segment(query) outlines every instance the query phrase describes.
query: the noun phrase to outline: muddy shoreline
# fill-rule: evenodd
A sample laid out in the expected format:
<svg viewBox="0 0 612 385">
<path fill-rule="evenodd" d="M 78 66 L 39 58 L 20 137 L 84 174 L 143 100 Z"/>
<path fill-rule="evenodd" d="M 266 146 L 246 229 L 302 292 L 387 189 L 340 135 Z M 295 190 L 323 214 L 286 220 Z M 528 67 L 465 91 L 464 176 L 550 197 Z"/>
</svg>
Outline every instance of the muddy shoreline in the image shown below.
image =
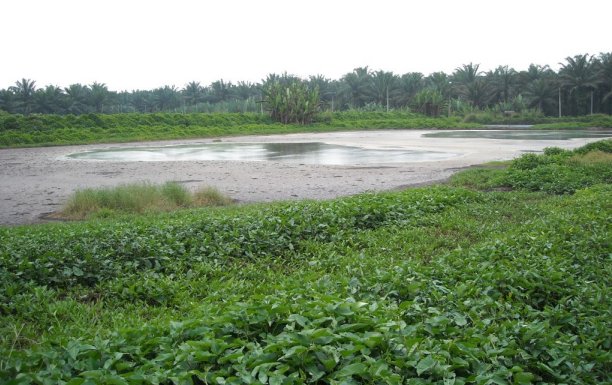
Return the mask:
<svg viewBox="0 0 612 385">
<path fill-rule="evenodd" d="M 176 181 L 191 189 L 212 185 L 239 202 L 263 202 L 302 199 L 326 199 L 369 191 L 389 190 L 421 185 L 443 180 L 463 168 L 491 161 L 511 159 L 525 152 L 536 152 L 551 146 L 574 148 L 601 138 L 561 140 L 535 140 L 428 138 L 420 136 L 431 130 L 380 130 L 306 134 L 275 135 L 221 138 L 222 142 L 319 142 L 376 149 L 396 148 L 451 152 L 459 155 L 453 159 L 402 163 L 357 164 L 349 166 L 270 162 L 222 161 L 186 161 L 130 162 L 100 161 L 69 159 L 68 154 L 95 149 L 202 143 L 210 143 L 219 139 L 188 140 L 13 149 L 0 149 L 0 225 L 14 225 L 46 222 L 45 216 L 59 209 L 74 191 L 81 188 L 111 186 L 123 183 L 142 182 L 162 183 L 168 181 Z"/>
</svg>

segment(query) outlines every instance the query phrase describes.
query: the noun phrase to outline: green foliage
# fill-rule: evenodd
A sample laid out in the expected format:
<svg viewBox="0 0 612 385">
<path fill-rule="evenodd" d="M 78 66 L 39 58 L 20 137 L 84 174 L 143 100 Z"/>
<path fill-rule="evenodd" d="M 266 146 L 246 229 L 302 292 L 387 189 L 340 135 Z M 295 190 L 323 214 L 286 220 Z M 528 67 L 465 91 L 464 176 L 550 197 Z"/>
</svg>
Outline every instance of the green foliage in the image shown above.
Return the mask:
<svg viewBox="0 0 612 385">
<path fill-rule="evenodd" d="M 536 125 L 533 127 L 539 129 L 568 129 L 591 128 L 612 128 L 612 117 L 608 115 L 596 114 L 594 115 L 572 117 L 552 118 L 548 118 L 535 121 Z"/>
<path fill-rule="evenodd" d="M 133 141 L 213 137 L 235 135 L 287 133 L 309 131 L 330 131 L 351 129 L 402 128 L 462 128 L 479 127 L 479 125 L 462 123 L 459 118 L 428 118 L 415 114 L 403 112 L 352 112 L 328 113 L 322 118 L 305 127 L 301 124 L 282 124 L 272 121 L 269 116 L 258 114 L 224 113 L 206 114 L 202 113 L 184 114 L 159 113 L 153 114 L 125 114 L 105 115 L 101 114 L 73 115 L 13 115 L 0 113 L 0 147 L 25 147 L 30 146 L 120 142 Z"/>
<path fill-rule="evenodd" d="M 367 194 L 323 202 L 291 202 L 77 223 L 0 228 L 0 383 L 17 384 L 309 384 L 591 384 L 611 382 L 611 294 L 610 197 L 612 190 L 609 181 L 561 195 L 526 192 L 477 192 L 445 186 L 380 194 Z M 577 172 L 590 173 L 584 166 L 610 162 L 609 142 L 574 151 L 552 149 L 514 161 L 509 168 L 525 171 L 560 165 L 575 165 Z M 497 176 L 508 170 L 489 167 Z"/>
<path fill-rule="evenodd" d="M 65 227 L 43 228 L 41 232 L 29 232 L 20 236 L 14 233 L 10 236 L 0 233 L 0 256 L 3 270 L 13 282 L 19 281 L 17 277 L 40 286 L 53 286 L 94 285 L 99 282 L 144 270 L 160 272 L 179 272 L 187 264 L 212 259 L 225 260 L 229 258 L 250 259 L 272 256 L 292 257 L 302 249 L 302 240 L 332 241 L 340 238 L 347 232 L 416 221 L 424 214 L 441 210 L 448 206 L 474 198 L 468 191 L 449 191 L 441 189 L 428 192 L 405 194 L 377 194 L 357 196 L 340 201 L 317 203 L 295 203 L 264 210 L 256 215 L 216 216 L 200 213 L 182 216 L 179 220 L 170 220 L 166 223 L 136 224 L 128 222 L 105 225 Z M 110 201 L 114 201 L 114 193 L 124 194 L 124 188 L 94 191 L 105 197 L 111 193 Z M 128 187 L 126 208 L 130 210 L 133 187 Z M 41 260 L 35 250 L 45 250 L 46 257 Z M 55 262 L 51 265 L 42 262 L 49 258 Z M 96 250 L 96 257 L 90 253 Z"/>
<path fill-rule="evenodd" d="M 297 79 L 286 80 L 273 78 L 265 82 L 262 87 L 263 97 L 263 101 L 265 108 L 270 114 L 273 120 L 285 124 L 291 123 L 302 124 L 310 124 L 319 109 L 320 100 L 318 87 L 311 87 L 308 82 Z"/>
<path fill-rule="evenodd" d="M 412 103 L 414 110 L 419 112 L 427 116 L 432 116 L 436 117 L 440 115 L 443 109 L 446 105 L 446 102 L 443 96 L 438 90 L 425 89 L 418 92 L 413 99 Z"/>
<path fill-rule="evenodd" d="M 608 184 L 612 182 L 612 140 L 606 140 L 591 143 L 574 150 L 565 150 L 558 148 L 546 148 L 543 154 L 535 154 L 529 153 L 513 160 L 507 168 L 502 170 L 479 169 L 455 176 L 451 179 L 451 184 L 459 186 L 466 186 L 485 190 L 499 188 L 506 188 L 533 191 L 541 191 L 552 194 L 571 194 L 580 189 L 597 184 Z"/>
<path fill-rule="evenodd" d="M 145 384 L 348 383 L 568 383 L 583 384 L 609 382 L 610 274 L 609 245 L 606 241 L 609 228 L 609 204 L 602 198 L 611 192 L 607 185 L 571 196 L 536 202 L 530 214 L 517 212 L 517 202 L 533 199 L 523 195 L 484 195 L 449 189 L 419 190 L 381 196 L 369 195 L 335 202 L 335 208 L 354 213 L 351 218 L 328 213 L 340 223 L 350 222 L 369 229 L 359 231 L 349 223 L 341 236 L 319 246 L 319 253 L 341 250 L 351 256 L 330 258 L 320 277 L 275 285 L 269 294 L 253 294 L 243 301 L 226 297 L 218 304 L 200 304 L 179 321 L 143 324 L 97 337 L 59 339 L 25 349 L 6 348 L 2 353 L 0 380 L 18 383 L 141 383 Z M 426 260 L 401 255 L 420 246 L 407 244 L 394 253 L 392 241 L 418 238 L 423 226 L 454 231 L 471 226 L 476 235 L 486 222 L 493 232 L 464 244 L 468 248 L 454 247 Z M 115 281 L 128 302 L 156 298 L 152 306 L 163 306 L 166 297 L 176 295 L 194 282 L 187 280 L 177 285 L 164 278 L 154 279 L 140 272 L 141 282 Z M 77 225 L 40 227 L 33 237 L 60 240 L 71 235 L 88 236 Z M 401 207 L 400 200 L 411 200 L 410 207 L 437 208 L 429 214 L 422 212 L 407 221 L 392 212 Z M 157 248 L 180 243 L 175 234 L 181 231 L 182 216 L 164 223 L 171 226 L 159 230 L 168 238 Z M 304 203 L 279 205 L 287 225 L 300 219 Z M 298 278 L 327 259 L 308 257 L 307 247 L 295 254 L 296 259 L 307 258 Z M 491 216 L 500 213 L 537 216 L 527 220 L 500 223 Z M 330 224 L 319 216 L 312 218 L 313 230 Z M 251 214 L 262 219 L 271 214 L 265 207 Z M 117 230 L 132 241 L 147 242 L 125 232 L 128 226 Z M 302 233 L 301 239 L 313 246 L 316 236 Z M 20 238 L 20 228 L 4 231 Z M 113 230 L 110 224 L 98 236 Z M 50 256 L 46 261 L 62 266 Z M 246 228 L 233 235 L 247 235 Z M 165 221 L 154 221 L 150 226 L 158 226 Z M 185 258 L 176 255 L 173 264 Z M 16 282 L 29 282 L 26 276 Z"/>
</svg>

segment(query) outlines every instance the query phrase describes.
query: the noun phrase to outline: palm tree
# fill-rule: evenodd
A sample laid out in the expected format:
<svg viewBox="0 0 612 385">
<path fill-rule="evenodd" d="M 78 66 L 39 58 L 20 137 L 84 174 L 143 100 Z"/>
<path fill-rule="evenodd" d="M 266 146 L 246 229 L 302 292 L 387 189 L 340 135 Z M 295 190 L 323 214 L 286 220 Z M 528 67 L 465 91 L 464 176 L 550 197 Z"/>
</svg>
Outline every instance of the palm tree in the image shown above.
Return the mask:
<svg viewBox="0 0 612 385">
<path fill-rule="evenodd" d="M 415 96 L 412 103 L 412 108 L 421 113 L 428 116 L 439 116 L 445 104 L 445 98 L 439 90 L 431 88 L 425 88 L 418 92 Z"/>
<path fill-rule="evenodd" d="M 507 103 L 511 99 L 511 95 L 517 79 L 517 73 L 514 69 L 510 68 L 507 66 L 498 66 L 494 71 L 490 71 L 487 75 L 495 97 L 497 102 L 502 102 Z"/>
<path fill-rule="evenodd" d="M 238 81 L 234 88 L 234 92 L 235 96 L 242 100 L 247 100 L 247 99 L 256 97 L 260 94 L 259 85 L 248 82 L 242 81 Z"/>
<path fill-rule="evenodd" d="M 4 89 L 0 90 L 0 110 L 2 110 L 10 113 L 14 113 L 16 109 L 15 108 L 15 94 L 9 89 Z"/>
<path fill-rule="evenodd" d="M 448 98 L 451 93 L 452 83 L 449 76 L 443 72 L 434 72 L 427 76 L 424 80 L 427 87 L 431 89 L 439 91 L 443 95 Z"/>
<path fill-rule="evenodd" d="M 597 77 L 597 81 L 602 88 L 603 88 L 605 93 L 602 100 L 603 102 L 607 102 L 610 99 L 612 99 L 612 52 L 610 53 L 601 53 L 599 57 L 597 69 L 596 73 Z"/>
<path fill-rule="evenodd" d="M 452 76 L 454 81 L 458 84 L 468 84 L 474 82 L 478 78 L 481 73 L 479 71 L 479 64 L 468 63 L 470 64 L 465 64 L 460 67 L 456 68 Z"/>
<path fill-rule="evenodd" d="M 103 83 L 94 82 L 90 87 L 89 97 L 89 101 L 90 105 L 94 107 L 95 111 L 99 113 L 104 113 L 104 107 L 108 102 L 110 98 L 110 93 L 106 85 Z"/>
<path fill-rule="evenodd" d="M 61 88 L 52 85 L 48 85 L 43 89 L 36 90 L 34 97 L 36 112 L 46 114 L 59 113 L 63 113 L 65 112 L 64 108 L 66 100 L 66 96 L 63 92 Z"/>
<path fill-rule="evenodd" d="M 424 75 L 419 72 L 410 72 L 402 75 L 399 80 L 399 87 L 400 91 L 399 100 L 399 104 L 405 106 L 411 105 L 416 94 L 423 89 L 425 84 Z"/>
<path fill-rule="evenodd" d="M 330 107 L 333 112 L 336 92 L 336 83 L 333 82 L 328 78 L 320 74 L 313 76 L 311 75 L 308 80 L 307 83 L 310 89 L 315 89 L 316 87 L 319 91 L 320 99 L 321 104 Z"/>
<path fill-rule="evenodd" d="M 360 67 L 356 68 L 351 72 L 344 75 L 341 80 L 342 84 L 340 91 L 347 100 L 349 105 L 354 108 L 362 107 L 370 100 L 371 88 L 371 73 L 367 66 L 365 67 Z"/>
<path fill-rule="evenodd" d="M 593 91 L 597 85 L 597 79 L 593 62 L 593 57 L 586 54 L 566 58 L 566 63 L 561 63 L 561 68 L 559 72 L 559 76 L 562 87 L 569 90 L 570 96 L 574 96 L 575 100 L 576 114 L 581 110 L 580 105 L 581 97 L 585 92 L 590 90 L 591 105 L 590 112 L 593 113 Z"/>
<path fill-rule="evenodd" d="M 490 103 L 492 95 L 490 87 L 488 83 L 482 77 L 478 77 L 473 81 L 467 84 L 460 90 L 460 94 L 466 97 L 472 104 L 474 106 L 481 109 L 485 107 Z"/>
<path fill-rule="evenodd" d="M 175 109 L 179 106 L 180 102 L 180 93 L 178 89 L 174 86 L 167 86 L 158 88 L 153 91 L 154 99 L 153 101 L 155 106 L 158 111 L 166 111 L 170 110 Z"/>
<path fill-rule="evenodd" d="M 88 104 L 89 95 L 91 90 L 86 86 L 76 83 L 78 84 L 73 84 L 63 90 L 67 96 L 67 112 L 75 114 L 80 114 L 88 112 Z"/>
<path fill-rule="evenodd" d="M 518 77 L 518 81 L 521 87 L 525 87 L 531 82 L 540 79 L 544 77 L 549 77 L 555 74 L 554 73 L 547 64 L 543 66 L 534 64 L 530 64 L 527 70 L 519 72 Z"/>
<path fill-rule="evenodd" d="M 543 112 L 548 109 L 546 107 L 554 105 L 556 101 L 557 84 L 545 78 L 540 78 L 528 83 L 525 89 L 525 95 L 528 101 L 529 107 L 536 107 L 539 111 Z"/>
<path fill-rule="evenodd" d="M 483 79 L 479 70 L 479 64 L 470 63 L 456 69 L 452 76 L 453 84 L 460 96 L 465 97 L 474 107 L 483 108 L 491 101 L 491 90 L 489 84 Z"/>
<path fill-rule="evenodd" d="M 398 82 L 398 77 L 391 72 L 390 72 L 380 70 L 373 73 L 371 77 L 372 91 L 376 103 L 380 105 L 386 105 L 386 110 L 388 113 L 390 108 L 389 101 L 390 93 L 393 94 L 395 93 L 396 85 Z"/>
<path fill-rule="evenodd" d="M 220 81 L 216 81 L 211 84 L 211 89 L 212 95 L 214 102 L 220 102 L 227 101 L 231 98 L 232 90 L 233 86 L 231 82 L 226 83 L 223 79 L 218 80 Z"/>
<path fill-rule="evenodd" d="M 189 106 L 195 106 L 202 101 L 203 97 L 203 91 L 202 87 L 199 82 L 192 81 L 185 85 L 182 91 L 183 98 Z"/>
<path fill-rule="evenodd" d="M 11 88 L 12 92 L 16 95 L 16 99 L 20 106 L 23 113 L 27 115 L 31 112 L 34 101 L 34 95 L 36 90 L 35 81 L 28 79 L 22 78 L 21 81 L 17 81 L 14 87 Z"/>
<path fill-rule="evenodd" d="M 142 113 L 153 112 L 154 98 L 152 91 L 146 91 L 136 90 L 132 91 L 132 95 L 130 103 L 133 108 L 137 111 Z"/>
</svg>

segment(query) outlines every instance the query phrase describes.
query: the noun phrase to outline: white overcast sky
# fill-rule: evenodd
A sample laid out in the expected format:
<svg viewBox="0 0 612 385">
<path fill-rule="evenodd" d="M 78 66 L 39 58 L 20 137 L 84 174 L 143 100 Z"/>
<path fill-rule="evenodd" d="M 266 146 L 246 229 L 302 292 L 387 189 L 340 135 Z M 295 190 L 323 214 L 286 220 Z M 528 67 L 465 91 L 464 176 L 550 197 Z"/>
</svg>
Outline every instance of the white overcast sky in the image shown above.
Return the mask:
<svg viewBox="0 0 612 385">
<path fill-rule="evenodd" d="M 286 72 L 303 77 L 319 73 L 335 80 L 356 67 L 367 66 L 374 70 L 382 69 L 396 73 L 443 71 L 449 73 L 464 63 L 480 63 L 482 71 L 492 69 L 498 65 L 508 65 L 518 70 L 526 69 L 530 63 L 547 64 L 556 70 L 565 57 L 587 53 L 612 52 L 612 0 L 420 0 L 416 1 L 384 0 L 199 0 L 0 0 L 0 88 L 7 88 L 23 77 L 35 80 L 38 87 L 51 84 L 63 87 L 73 83 L 90 84 L 95 81 L 104 83 L 112 90 L 152 89 L 164 85 L 175 85 L 180 88 L 193 79 L 207 85 L 216 80 L 258 82 L 269 73 Z"/>
</svg>

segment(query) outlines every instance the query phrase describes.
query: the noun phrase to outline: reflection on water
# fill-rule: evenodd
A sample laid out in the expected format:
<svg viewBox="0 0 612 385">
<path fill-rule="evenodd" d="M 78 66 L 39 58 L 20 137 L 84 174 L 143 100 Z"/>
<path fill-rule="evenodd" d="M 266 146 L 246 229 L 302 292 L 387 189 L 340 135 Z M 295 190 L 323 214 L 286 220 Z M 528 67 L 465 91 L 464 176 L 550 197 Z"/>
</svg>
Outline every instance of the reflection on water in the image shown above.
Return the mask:
<svg viewBox="0 0 612 385">
<path fill-rule="evenodd" d="M 475 138 L 498 139 L 538 140 L 566 140 L 576 138 L 600 138 L 612 137 L 612 130 L 489 130 L 459 130 L 455 131 L 444 131 L 424 134 L 423 137 L 454 138 Z"/>
<path fill-rule="evenodd" d="M 321 143 L 209 143 L 207 144 L 105 149 L 72 154 L 68 156 L 77 159 L 83 159 L 117 161 L 206 161 L 224 160 L 229 161 L 270 161 L 294 163 L 336 165 L 413 162 L 448 159 L 461 155 L 454 153 L 390 149 L 391 150 L 378 150 Z"/>
</svg>

